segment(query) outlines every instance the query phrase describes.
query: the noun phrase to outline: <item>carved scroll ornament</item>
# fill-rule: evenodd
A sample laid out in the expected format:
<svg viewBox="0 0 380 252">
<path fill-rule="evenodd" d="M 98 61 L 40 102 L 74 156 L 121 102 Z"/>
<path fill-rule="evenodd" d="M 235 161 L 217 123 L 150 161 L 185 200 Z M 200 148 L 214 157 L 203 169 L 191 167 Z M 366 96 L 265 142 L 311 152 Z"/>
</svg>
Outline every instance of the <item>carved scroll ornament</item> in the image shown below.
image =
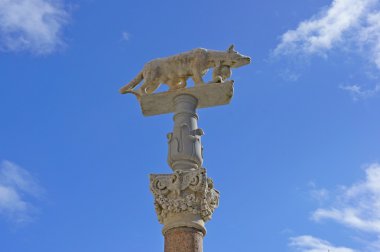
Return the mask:
<svg viewBox="0 0 380 252">
<path fill-rule="evenodd" d="M 206 172 L 204 168 L 188 172 L 177 171 L 172 174 L 163 174 L 151 175 L 150 180 L 150 186 L 155 198 L 155 209 L 160 223 L 164 223 L 164 219 L 170 214 L 185 213 L 190 213 L 198 215 L 205 221 L 211 219 L 212 213 L 219 203 L 219 192 L 213 188 L 213 183 L 211 179 L 206 177 Z"/>
</svg>

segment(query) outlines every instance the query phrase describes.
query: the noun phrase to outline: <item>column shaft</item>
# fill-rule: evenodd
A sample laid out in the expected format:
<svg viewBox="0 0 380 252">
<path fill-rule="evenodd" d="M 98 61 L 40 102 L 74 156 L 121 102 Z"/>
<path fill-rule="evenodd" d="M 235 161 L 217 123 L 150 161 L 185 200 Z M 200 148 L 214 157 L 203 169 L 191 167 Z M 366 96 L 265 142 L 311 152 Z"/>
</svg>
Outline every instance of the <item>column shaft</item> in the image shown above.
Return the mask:
<svg viewBox="0 0 380 252">
<path fill-rule="evenodd" d="M 168 230 L 165 234 L 165 247 L 164 252 L 203 252 L 203 233 L 196 229 L 187 227 L 178 227 L 180 228 L 175 228 Z"/>
<path fill-rule="evenodd" d="M 174 127 L 173 132 L 168 134 L 169 151 L 168 154 L 168 163 L 174 171 L 180 170 L 183 171 L 188 171 L 201 168 L 203 160 L 202 153 L 202 147 L 200 139 L 204 131 L 198 128 L 198 117 L 196 113 L 196 109 L 198 101 L 194 96 L 187 94 L 182 94 L 174 97 L 175 113 L 173 118 L 174 122 Z"/>
<path fill-rule="evenodd" d="M 168 134 L 168 143 L 169 147 L 168 158 L 168 163 L 174 172 L 171 174 L 150 174 L 150 188 L 155 198 L 154 204 L 158 219 L 164 226 L 162 231 L 165 238 L 165 252 L 203 252 L 203 238 L 206 233 L 205 222 L 211 219 L 212 213 L 219 203 L 219 192 L 214 188 L 212 179 L 207 177 L 206 170 L 202 165 L 203 161 L 203 149 L 201 143 L 201 137 L 204 133 L 202 129 L 198 128 L 198 117 L 196 113 L 196 109 L 198 104 L 198 99 L 192 95 L 188 94 L 180 94 L 173 98 L 175 108 L 173 132 Z"/>
</svg>

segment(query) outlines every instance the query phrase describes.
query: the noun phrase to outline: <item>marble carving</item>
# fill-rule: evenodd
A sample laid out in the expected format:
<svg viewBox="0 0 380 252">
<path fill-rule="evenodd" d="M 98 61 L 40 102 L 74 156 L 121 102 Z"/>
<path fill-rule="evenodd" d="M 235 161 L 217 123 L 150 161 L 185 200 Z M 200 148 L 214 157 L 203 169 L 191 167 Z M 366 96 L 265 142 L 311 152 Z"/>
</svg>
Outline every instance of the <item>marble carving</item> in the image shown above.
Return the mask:
<svg viewBox="0 0 380 252">
<path fill-rule="evenodd" d="M 169 90 L 176 90 L 186 87 L 188 78 L 192 78 L 196 86 L 205 84 L 203 77 L 210 68 L 214 69 L 211 82 L 209 83 L 219 83 L 223 82 L 231 76 L 231 68 L 235 68 L 249 64 L 251 60 L 250 57 L 241 54 L 234 50 L 234 46 L 232 45 L 225 51 L 208 50 L 201 48 L 196 49 L 169 57 L 156 59 L 151 61 L 146 64 L 141 72 L 129 83 L 120 89 L 120 93 L 124 94 L 128 93 L 132 93 L 140 97 L 147 94 L 151 94 L 162 84 L 166 84 L 169 86 Z M 139 89 L 135 90 L 134 89 L 143 79 L 144 82 Z"/>
<path fill-rule="evenodd" d="M 187 213 L 201 216 L 203 221 L 207 221 L 211 219 L 212 214 L 219 203 L 219 192 L 213 188 L 213 183 L 211 179 L 206 177 L 206 172 L 204 168 L 187 172 L 176 171 L 172 174 L 151 174 L 150 179 L 150 188 L 154 195 L 155 201 L 154 203 L 159 222 L 165 225 L 165 220 L 171 217 L 171 215 L 181 213 Z"/>
<path fill-rule="evenodd" d="M 203 148 L 201 142 L 201 136 L 204 135 L 204 131 L 198 127 L 198 116 L 196 113 L 196 109 L 198 102 L 197 98 L 188 94 L 180 94 L 175 97 L 173 101 L 175 107 L 174 122 L 174 128 L 172 132 L 168 133 L 168 163 L 173 172 L 172 174 L 150 174 L 150 188 L 154 196 L 154 203 L 158 219 L 164 225 L 163 232 L 176 227 L 192 227 L 203 232 L 205 235 L 206 230 L 204 226 L 205 222 L 211 219 L 212 214 L 219 203 L 219 192 L 214 188 L 212 179 L 206 177 L 206 169 L 202 166 L 203 160 Z"/>
<path fill-rule="evenodd" d="M 167 163 L 174 173 L 168 174 L 150 174 L 150 189 L 153 193 L 155 208 L 159 222 L 163 224 L 163 235 L 169 230 L 181 227 L 189 227 L 206 234 L 205 222 L 210 220 L 215 209 L 219 204 L 219 193 L 214 187 L 212 179 L 207 177 L 206 170 L 203 166 L 203 147 L 201 141 L 204 131 L 198 127 L 198 116 L 196 112 L 197 108 L 203 108 L 228 104 L 233 96 L 233 81 L 229 79 L 231 75 L 231 69 L 250 64 L 250 58 L 235 51 L 233 44 L 225 51 L 206 50 L 202 48 L 196 49 L 166 58 L 155 59 L 147 63 L 139 74 L 131 82 L 120 89 L 121 94 L 130 93 L 137 95 L 144 115 L 148 116 L 174 112 L 173 120 L 174 124 L 173 130 L 167 134 L 168 144 L 168 150 Z M 206 84 L 203 77 L 210 68 L 213 68 L 212 80 Z M 162 84 L 169 85 L 169 92 L 153 93 Z M 186 88 L 189 77 L 193 79 L 195 86 Z M 139 88 L 135 88 L 144 80 L 143 84 Z"/>
</svg>

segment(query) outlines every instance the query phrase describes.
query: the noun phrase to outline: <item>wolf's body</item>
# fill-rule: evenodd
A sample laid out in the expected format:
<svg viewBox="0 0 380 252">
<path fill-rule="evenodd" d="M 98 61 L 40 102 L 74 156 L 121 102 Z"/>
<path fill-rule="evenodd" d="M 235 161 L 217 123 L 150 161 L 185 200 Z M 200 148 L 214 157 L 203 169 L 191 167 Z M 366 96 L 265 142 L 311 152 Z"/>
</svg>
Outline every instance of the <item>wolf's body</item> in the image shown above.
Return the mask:
<svg viewBox="0 0 380 252">
<path fill-rule="evenodd" d="M 240 54 L 233 49 L 233 45 L 226 51 L 217 51 L 207 50 L 202 48 L 196 49 L 183 53 L 169 57 L 156 59 L 151 61 L 146 64 L 141 72 L 129 83 L 120 89 L 120 93 L 133 93 L 140 95 L 151 94 L 162 84 L 167 84 L 171 90 L 173 90 L 186 87 L 186 82 L 189 77 L 191 77 L 196 85 L 200 85 L 205 84 L 202 77 L 205 75 L 209 68 L 214 68 L 213 78 L 212 82 L 220 82 L 230 77 L 231 73 L 230 68 L 239 67 L 250 63 L 250 58 Z M 136 93 L 133 90 L 144 78 L 144 82 Z"/>
</svg>

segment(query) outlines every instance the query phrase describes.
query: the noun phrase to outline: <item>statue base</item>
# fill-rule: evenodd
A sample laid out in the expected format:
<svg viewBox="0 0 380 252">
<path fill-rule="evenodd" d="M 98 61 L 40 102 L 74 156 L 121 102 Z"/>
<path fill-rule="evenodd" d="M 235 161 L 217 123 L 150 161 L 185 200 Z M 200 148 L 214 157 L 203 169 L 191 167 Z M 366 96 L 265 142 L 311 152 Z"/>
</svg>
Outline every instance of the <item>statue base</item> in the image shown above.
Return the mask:
<svg viewBox="0 0 380 252">
<path fill-rule="evenodd" d="M 222 83 L 213 83 L 170 91 L 141 96 L 140 100 L 140 105 L 144 116 L 150 116 L 162 114 L 171 113 L 175 111 L 174 98 L 179 95 L 184 94 L 188 94 L 194 96 L 198 101 L 197 108 L 203 108 L 216 106 L 229 104 L 233 95 L 233 81 L 229 80 Z"/>
</svg>

